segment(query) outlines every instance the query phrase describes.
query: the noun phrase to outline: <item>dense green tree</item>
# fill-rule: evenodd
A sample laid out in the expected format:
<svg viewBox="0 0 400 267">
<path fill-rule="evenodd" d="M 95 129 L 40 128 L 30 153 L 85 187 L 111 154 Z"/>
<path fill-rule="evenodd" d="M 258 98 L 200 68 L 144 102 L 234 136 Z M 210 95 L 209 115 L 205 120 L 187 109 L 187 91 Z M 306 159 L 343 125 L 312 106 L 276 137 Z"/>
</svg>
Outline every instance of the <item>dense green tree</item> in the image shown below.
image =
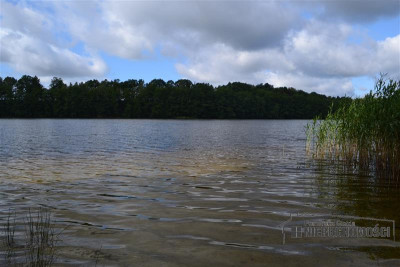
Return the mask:
<svg viewBox="0 0 400 267">
<path fill-rule="evenodd" d="M 3 80 L 0 76 L 0 117 L 10 117 L 14 115 L 13 113 L 14 109 L 14 97 L 15 85 L 17 81 L 15 78 L 9 77 L 7 77 Z"/>
<path fill-rule="evenodd" d="M 45 90 L 41 84 L 38 77 L 32 77 L 27 75 L 23 75 L 17 82 L 15 86 L 16 86 L 16 90 L 14 95 L 15 103 L 15 112 L 17 116 L 22 117 L 40 117 L 44 116 L 45 112 L 45 100 Z"/>
<path fill-rule="evenodd" d="M 122 82 L 118 80 L 107 81 L 90 80 L 83 83 L 65 84 L 61 78 L 53 78 L 48 89 L 44 88 L 37 77 L 24 75 L 18 80 L 10 77 L 0 78 L 0 117 L 25 117 L 34 118 L 43 117 L 66 118 L 188 118 L 215 119 L 309 119 L 318 115 L 324 117 L 332 106 L 337 107 L 341 101 L 351 101 L 350 98 L 329 97 L 315 93 L 307 93 L 303 91 L 285 87 L 276 88 L 267 83 L 254 86 L 246 83 L 234 82 L 214 88 L 212 85 L 203 83 L 193 83 L 189 80 L 183 79 L 176 81 L 165 81 L 161 79 L 155 79 L 146 84 L 143 80 L 128 80 Z"/>
</svg>

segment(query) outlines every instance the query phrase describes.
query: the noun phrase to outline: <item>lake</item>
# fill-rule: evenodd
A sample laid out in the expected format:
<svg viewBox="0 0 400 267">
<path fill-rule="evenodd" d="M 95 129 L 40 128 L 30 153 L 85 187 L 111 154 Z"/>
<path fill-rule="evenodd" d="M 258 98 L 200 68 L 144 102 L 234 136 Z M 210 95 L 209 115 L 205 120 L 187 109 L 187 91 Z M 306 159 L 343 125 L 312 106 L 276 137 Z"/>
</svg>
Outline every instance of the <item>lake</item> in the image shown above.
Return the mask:
<svg viewBox="0 0 400 267">
<path fill-rule="evenodd" d="M 292 238 L 289 229 L 281 229 L 290 218 L 299 225 L 314 216 L 324 218 L 335 215 L 359 216 L 395 220 L 400 225 L 400 193 L 386 182 L 376 182 L 371 175 L 358 175 L 337 168 L 328 162 L 315 162 L 306 155 L 305 144 L 306 140 L 305 129 L 307 121 L 299 120 L 79 120 L 58 119 L 29 120 L 7 119 L 0 122 L 0 223 L 4 224 L 10 210 L 22 214 L 28 210 L 43 207 L 50 209 L 58 229 L 65 229 L 61 235 L 57 263 L 61 265 L 112 266 L 261 266 L 270 265 L 301 266 L 312 265 L 325 266 L 366 265 L 395 266 L 400 264 L 399 243 L 389 239 L 363 238 Z M 398 226 L 396 236 L 400 240 Z"/>
</svg>

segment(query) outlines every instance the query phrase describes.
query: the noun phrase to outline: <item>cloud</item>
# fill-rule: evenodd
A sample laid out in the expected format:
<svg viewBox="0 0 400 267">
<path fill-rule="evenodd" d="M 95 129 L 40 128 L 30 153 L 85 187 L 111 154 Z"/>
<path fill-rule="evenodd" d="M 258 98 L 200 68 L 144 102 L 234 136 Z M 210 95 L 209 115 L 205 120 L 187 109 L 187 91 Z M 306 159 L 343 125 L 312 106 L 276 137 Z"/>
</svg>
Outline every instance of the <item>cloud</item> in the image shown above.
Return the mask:
<svg viewBox="0 0 400 267">
<path fill-rule="evenodd" d="M 330 95 L 349 95 L 353 94 L 353 87 L 351 81 L 351 77 L 342 77 L 338 76 L 328 77 L 319 77 L 302 72 L 293 60 L 287 55 L 283 49 L 268 49 L 260 51 L 251 52 L 243 51 L 237 51 L 229 47 L 223 46 L 216 46 L 213 51 L 206 50 L 202 52 L 200 57 L 193 58 L 188 64 L 177 63 L 176 68 L 183 77 L 199 82 L 210 82 L 216 85 L 220 85 L 235 81 L 247 82 L 252 84 L 267 83 L 277 86 L 286 86 L 304 90 L 309 92 L 313 91 Z"/>
<path fill-rule="evenodd" d="M 21 4 L 15 5 L 2 0 L 0 12 L 1 16 L 1 26 L 2 28 L 20 32 L 26 34 L 44 39 L 48 41 L 52 39 L 51 30 L 53 23 L 51 19 L 50 19 L 44 14 L 37 12 L 30 8 Z"/>
<path fill-rule="evenodd" d="M 47 16 L 39 12 L 29 8 L 21 4 L 15 5 L 6 2 L 2 2 L 0 38 L 0 61 L 8 63 L 13 69 L 21 73 L 41 76 L 46 77 L 50 76 L 71 77 L 102 77 L 108 68 L 102 59 L 96 56 L 83 56 L 74 52 L 67 48 L 59 45 L 53 33 L 53 21 L 49 20 Z"/>
<path fill-rule="evenodd" d="M 148 39 L 145 34 L 146 30 L 137 25 L 129 24 L 122 20 L 120 14 L 114 14 L 108 11 L 108 7 L 102 6 L 106 3 L 91 1 L 73 1 L 63 2 L 54 2 L 50 3 L 55 13 L 60 15 L 58 18 L 60 22 L 67 30 L 69 37 L 75 43 L 83 42 L 86 46 L 88 50 L 94 53 L 100 51 L 123 58 L 134 59 L 143 59 L 145 51 L 152 50 L 153 46 L 152 40 Z M 126 6 L 127 2 L 121 2 L 121 6 Z M 130 15 L 135 17 L 135 12 Z"/>
<path fill-rule="evenodd" d="M 339 1 L 326 0 L 321 2 L 325 7 L 324 16 L 332 18 L 340 18 L 352 22 L 372 22 L 378 19 L 386 17 L 392 17 L 396 16 L 400 14 L 400 1 L 396 0 L 388 0 L 378 1 L 368 0 L 362 1 L 364 0 Z"/>
<path fill-rule="evenodd" d="M 237 50 L 228 46 L 216 45 L 212 49 L 206 48 L 190 57 L 188 62 L 184 64 L 177 64 L 177 69 L 184 77 L 198 81 L 211 82 L 217 84 L 221 84 L 231 81 L 246 81 L 254 84 L 267 82 L 279 86 L 290 86 L 307 91 L 315 91 L 328 94 L 352 94 L 353 88 L 351 81 L 352 77 L 373 76 L 380 72 L 400 74 L 400 35 L 376 42 L 370 39 L 356 44 L 348 38 L 354 34 L 354 29 L 348 24 L 335 25 L 313 20 L 302 29 L 288 34 L 282 47 L 270 48 L 255 51 Z"/>
<path fill-rule="evenodd" d="M 367 35 L 367 31 L 360 30 L 360 26 L 380 18 L 398 16 L 400 12 L 400 2 L 388 0 L 384 4 L 380 1 L 290 1 L 181 1 L 57 1 L 25 2 L 17 4 L 2 2 L 1 20 L 1 60 L 19 72 L 47 76 L 60 76 L 64 78 L 93 77 L 104 77 L 108 68 L 100 55 L 105 54 L 135 61 L 157 57 L 158 50 L 165 57 L 174 57 L 176 69 L 183 77 L 202 82 L 221 84 L 233 81 L 241 81 L 254 84 L 268 82 L 280 86 L 291 86 L 308 91 L 315 91 L 331 94 L 349 94 L 353 89 L 351 78 L 365 76 L 374 77 L 378 72 L 400 73 L 400 35 L 389 37 L 382 41 L 375 41 Z M 80 43 L 84 49 L 77 53 L 73 47 Z M 303 12 L 311 12 L 311 17 L 304 16 Z"/>
<path fill-rule="evenodd" d="M 381 46 L 387 41 L 377 42 L 370 39 L 359 43 L 351 42 L 350 37 L 354 35 L 354 30 L 349 24 L 329 24 L 314 20 L 301 30 L 292 34 L 286 41 L 285 48 L 285 54 L 296 66 L 300 70 L 306 74 L 311 76 L 322 77 L 350 77 L 355 76 L 370 75 L 378 71 L 394 71 L 398 70 L 399 63 L 395 69 L 396 63 L 392 64 L 390 62 L 378 60 L 378 54 L 394 56 L 397 51 L 389 48 L 385 49 Z"/>
<path fill-rule="evenodd" d="M 328 95 L 332 95 L 334 96 L 339 95 L 343 96 L 346 95 L 350 96 L 354 95 L 354 87 L 350 78 L 333 77 L 329 78 L 311 77 L 304 74 L 300 72 L 296 73 L 291 73 L 271 72 L 266 74 L 266 78 L 270 84 L 277 86 L 289 86 L 306 91 L 310 92 L 312 91 Z M 332 90 L 333 87 L 336 90 Z"/>
<path fill-rule="evenodd" d="M 20 32 L 16 32 L 4 29 L 0 29 L 0 36 L 1 52 L 0 61 L 9 63 L 16 71 L 23 73 L 41 76 L 55 76 L 70 77 L 93 76 L 99 76 L 103 75 L 106 69 L 105 63 L 99 58 L 84 57 L 70 51 L 70 50 L 62 48 L 46 43 Z"/>
<path fill-rule="evenodd" d="M 273 69 L 291 71 L 295 66 L 290 62 L 279 48 L 273 48 L 253 51 L 241 50 L 236 50 L 228 45 L 217 44 L 212 47 L 206 48 L 189 57 L 189 62 L 185 64 L 179 63 L 176 66 L 178 71 L 185 77 L 198 81 L 206 82 L 207 81 L 216 84 L 223 84 L 232 81 L 245 81 L 251 83 L 266 82 L 265 75 L 268 69 Z"/>
<path fill-rule="evenodd" d="M 223 43 L 239 49 L 258 49 L 279 44 L 285 35 L 295 24 L 299 18 L 292 8 L 282 5 L 277 2 L 246 2 L 240 1 L 228 2 L 206 2 L 202 1 L 176 2 L 156 2 L 152 1 L 144 3 L 132 2 L 125 5 L 115 2 L 106 2 L 104 9 L 107 14 L 118 14 L 118 19 L 122 24 L 137 25 L 148 30 L 149 38 L 171 38 L 181 41 L 185 36 L 202 45 L 204 44 Z"/>
<path fill-rule="evenodd" d="M 388 73 L 393 77 L 400 80 L 400 34 L 394 37 L 389 37 L 384 40 L 377 43 L 377 53 L 375 61 L 375 69 L 376 67 L 375 73 L 380 72 Z"/>
<path fill-rule="evenodd" d="M 289 30 L 299 24 L 300 17 L 293 8 L 283 6 L 277 2 L 251 2 L 235 1 L 231 2 L 191 1 L 131 1 L 127 2 L 113 1 L 104 1 L 100 3 L 88 1 L 82 2 L 73 1 L 69 2 L 53 2 L 56 11 L 63 14 L 60 18 L 68 29 L 72 39 L 81 40 L 91 48 L 104 51 L 112 55 L 135 60 L 144 58 L 153 52 L 156 47 L 167 47 L 163 51 L 167 54 L 176 54 L 183 50 L 196 50 L 201 47 L 212 45 L 216 43 L 226 44 L 238 49 L 255 50 L 279 45 Z"/>
</svg>

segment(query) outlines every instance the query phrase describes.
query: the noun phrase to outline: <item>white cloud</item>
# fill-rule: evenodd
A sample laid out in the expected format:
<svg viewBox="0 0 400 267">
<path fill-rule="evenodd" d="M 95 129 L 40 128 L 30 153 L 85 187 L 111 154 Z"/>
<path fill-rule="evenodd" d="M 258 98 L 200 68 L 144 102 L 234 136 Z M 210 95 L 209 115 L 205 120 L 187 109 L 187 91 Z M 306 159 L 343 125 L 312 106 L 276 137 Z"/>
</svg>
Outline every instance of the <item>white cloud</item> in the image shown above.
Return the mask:
<svg viewBox="0 0 400 267">
<path fill-rule="evenodd" d="M 387 73 L 400 80 L 400 34 L 394 37 L 389 37 L 384 40 L 377 43 L 377 55 L 375 61 L 375 73 L 380 72 Z"/>
<path fill-rule="evenodd" d="M 83 56 L 72 51 L 58 43 L 52 32 L 54 29 L 53 21 L 49 20 L 44 14 L 29 8 L 21 4 L 14 5 L 6 2 L 2 2 L 1 16 L 0 43 L 0 61 L 8 63 L 13 69 L 21 73 L 40 76 L 45 79 L 50 76 L 71 77 L 99 77 L 103 76 L 107 69 L 105 62 L 97 56 L 92 55 L 88 56 Z"/>
<path fill-rule="evenodd" d="M 141 28 L 136 25 L 126 23 L 120 14 L 108 12 L 108 7 L 102 6 L 106 3 L 91 1 L 71 1 L 67 2 L 57 2 L 51 3 L 56 13 L 60 14 L 59 19 L 67 30 L 70 37 L 74 42 L 82 42 L 87 46 L 88 50 L 95 52 L 100 51 L 123 58 L 135 59 L 139 59 L 143 58 L 143 52 L 152 49 L 153 43 L 144 34 L 145 29 Z M 129 3 L 122 2 L 122 7 Z M 133 12 L 132 16 L 136 15 Z"/>
<path fill-rule="evenodd" d="M 223 44 L 217 44 L 211 47 L 208 47 L 189 57 L 189 63 L 185 64 L 177 64 L 177 70 L 185 77 L 192 79 L 196 81 L 209 82 L 216 84 L 223 84 L 232 81 L 243 81 L 251 83 L 262 83 L 267 82 L 265 74 L 268 69 L 273 69 L 285 71 L 293 70 L 294 66 L 285 56 L 280 48 L 272 48 L 254 51 L 238 50 Z"/>
<path fill-rule="evenodd" d="M 292 87 L 310 92 L 313 91 L 330 95 L 349 95 L 353 94 L 353 88 L 350 77 L 342 77 L 338 76 L 326 77 L 321 77 L 315 76 L 302 72 L 293 60 L 286 54 L 284 50 L 276 49 L 270 49 L 252 52 L 237 51 L 231 48 L 222 46 L 218 46 L 213 49 L 219 51 L 203 51 L 202 57 L 194 58 L 189 64 L 177 64 L 177 69 L 184 77 L 200 82 L 211 82 L 217 85 L 224 84 L 234 81 L 240 81 L 254 84 L 265 83 L 269 83 L 275 86 L 283 86 Z M 315 68 L 320 67 L 316 64 Z"/>
<path fill-rule="evenodd" d="M 314 20 L 299 31 L 294 31 L 288 35 L 282 47 L 251 51 L 236 50 L 231 47 L 218 45 L 211 48 L 206 48 L 189 58 L 189 62 L 185 64 L 178 64 L 177 69 L 183 76 L 198 81 L 212 82 L 216 84 L 221 84 L 231 81 L 244 81 L 254 83 L 262 83 L 267 82 L 279 86 L 290 86 L 308 91 L 315 91 L 327 94 L 352 94 L 353 88 L 351 81 L 352 77 L 368 76 L 373 77 L 379 72 L 400 73 L 400 35 L 379 42 L 368 40 L 367 42 L 355 43 L 350 42 L 349 37 L 355 32 L 349 24 L 333 25 Z"/>
<path fill-rule="evenodd" d="M 53 21 L 48 17 L 46 15 L 36 11 L 22 4 L 18 4 L 14 5 L 5 1 L 1 1 L 1 7 L 0 11 L 1 19 L 1 28 L 23 33 L 32 36 L 48 41 L 52 40 L 51 28 L 53 27 Z"/>
<path fill-rule="evenodd" d="M 1 39 L 0 43 L 1 47 L 1 51 L 0 60 L 9 63 L 17 72 L 41 76 L 55 76 L 70 77 L 93 76 L 99 76 L 103 75 L 106 69 L 106 65 L 100 58 L 92 57 L 84 57 L 70 51 L 70 50 L 58 47 L 34 38 L 20 32 L 11 31 L 6 29 L 0 29 L 0 35 Z"/>
<path fill-rule="evenodd" d="M 276 86 L 289 86 L 304 90 L 309 92 L 313 91 L 324 94 L 329 95 L 344 95 L 351 96 L 354 94 L 354 90 L 352 82 L 350 78 L 325 78 L 313 77 L 307 76 L 301 73 L 280 73 L 272 72 L 267 74 L 267 80 L 272 84 Z M 332 90 L 333 87 L 336 90 Z M 309 89 L 312 88 L 312 90 Z"/>
<path fill-rule="evenodd" d="M 300 31 L 294 33 L 286 39 L 285 50 L 285 54 L 296 66 L 298 70 L 310 76 L 321 77 L 346 77 L 364 75 L 372 68 L 370 60 L 376 53 L 376 49 L 368 44 L 357 44 L 349 43 L 348 40 L 352 32 L 352 28 L 346 24 L 333 25 L 317 21 L 313 21 Z"/>
</svg>

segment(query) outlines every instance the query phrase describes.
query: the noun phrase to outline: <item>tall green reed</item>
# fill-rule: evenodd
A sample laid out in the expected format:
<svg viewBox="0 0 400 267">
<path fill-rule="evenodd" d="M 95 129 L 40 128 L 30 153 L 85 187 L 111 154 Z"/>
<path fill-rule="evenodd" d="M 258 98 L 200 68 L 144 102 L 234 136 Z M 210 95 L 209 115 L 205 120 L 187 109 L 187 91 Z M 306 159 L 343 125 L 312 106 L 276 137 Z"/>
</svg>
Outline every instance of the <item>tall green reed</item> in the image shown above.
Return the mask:
<svg viewBox="0 0 400 267">
<path fill-rule="evenodd" d="M 331 109 L 324 121 L 317 118 L 311 123 L 306 126 L 307 138 L 306 151 L 315 158 L 329 160 L 360 171 L 374 171 L 377 177 L 384 178 L 395 181 L 397 185 L 400 177 L 400 80 L 386 79 L 384 75 L 376 81 L 374 90 L 362 98 L 353 99 L 352 101 L 344 103 L 334 111 Z"/>
</svg>

